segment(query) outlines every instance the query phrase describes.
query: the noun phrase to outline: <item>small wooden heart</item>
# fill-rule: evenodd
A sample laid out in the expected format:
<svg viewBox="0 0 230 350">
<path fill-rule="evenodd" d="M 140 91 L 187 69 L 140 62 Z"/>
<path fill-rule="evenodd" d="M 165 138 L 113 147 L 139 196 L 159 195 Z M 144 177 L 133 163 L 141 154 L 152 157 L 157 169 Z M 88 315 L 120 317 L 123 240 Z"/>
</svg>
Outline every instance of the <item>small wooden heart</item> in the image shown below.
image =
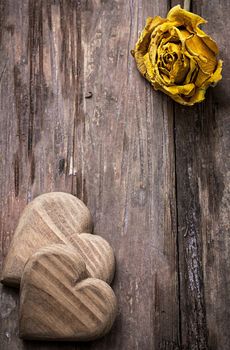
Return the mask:
<svg viewBox="0 0 230 350">
<path fill-rule="evenodd" d="M 92 219 L 89 211 L 82 201 L 70 194 L 59 192 L 51 192 L 39 196 L 26 206 L 20 219 L 13 238 L 5 261 L 1 280 L 3 283 L 15 286 L 19 286 L 24 266 L 28 258 L 40 248 L 53 243 L 68 243 L 71 235 L 84 232 L 92 232 Z"/>
<path fill-rule="evenodd" d="M 83 341 L 95 339 L 104 335 L 110 330 L 114 321 L 117 310 L 117 304 L 115 295 L 110 286 L 103 281 L 95 278 L 89 278 L 85 263 L 74 247 L 61 244 L 56 244 L 42 248 L 33 255 L 28 261 L 25 266 L 21 282 L 20 297 L 20 311 L 19 326 L 20 336 L 25 339 L 50 340 L 75 341 Z"/>
</svg>

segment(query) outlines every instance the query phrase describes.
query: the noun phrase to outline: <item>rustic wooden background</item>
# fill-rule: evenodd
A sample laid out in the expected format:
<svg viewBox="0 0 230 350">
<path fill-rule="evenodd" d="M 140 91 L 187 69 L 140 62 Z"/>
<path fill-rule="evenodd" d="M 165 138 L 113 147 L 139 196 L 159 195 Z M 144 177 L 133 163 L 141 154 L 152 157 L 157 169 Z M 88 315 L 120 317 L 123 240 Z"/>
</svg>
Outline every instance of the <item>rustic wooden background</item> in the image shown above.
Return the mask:
<svg viewBox="0 0 230 350">
<path fill-rule="evenodd" d="M 147 16 L 165 16 L 170 7 L 180 1 L 142 0 L 0 0 L 0 7 L 0 187 L 0 204 L 1 264 L 5 257 L 19 217 L 25 204 L 41 193 L 56 190 L 70 192 L 81 198 L 91 210 L 95 224 L 95 231 L 107 239 L 116 250 L 117 270 L 113 285 L 119 301 L 119 314 L 111 333 L 101 340 L 86 344 L 69 344 L 22 342 L 18 337 L 18 291 L 1 286 L 0 327 L 0 350 L 9 350 L 164 350 L 186 349 L 191 350 L 230 350 L 230 247 L 229 224 L 229 188 L 230 168 L 229 157 L 230 71 L 229 22 L 230 2 L 223 0 L 193 0 L 193 11 L 209 19 L 205 30 L 217 40 L 224 63 L 223 81 L 214 89 L 209 89 L 205 103 L 189 108 L 174 104 L 167 96 L 154 92 L 150 86 L 138 73 L 130 53 Z"/>
</svg>

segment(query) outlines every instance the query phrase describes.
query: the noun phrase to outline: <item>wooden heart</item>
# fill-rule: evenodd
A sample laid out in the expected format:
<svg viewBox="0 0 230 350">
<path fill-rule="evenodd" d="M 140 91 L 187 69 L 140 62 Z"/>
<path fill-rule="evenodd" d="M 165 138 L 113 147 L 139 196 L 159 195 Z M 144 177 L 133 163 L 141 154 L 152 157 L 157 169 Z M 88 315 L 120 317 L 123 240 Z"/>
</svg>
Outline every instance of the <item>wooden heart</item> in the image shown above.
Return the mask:
<svg viewBox="0 0 230 350">
<path fill-rule="evenodd" d="M 51 192 L 39 196 L 26 206 L 17 227 L 6 258 L 1 279 L 3 283 L 15 286 L 19 285 L 21 278 L 24 266 L 28 258 L 41 247 L 54 243 L 68 243 L 70 236 L 76 233 L 88 232 L 92 232 L 92 219 L 89 211 L 82 201 L 70 194 L 59 192 Z"/>
<path fill-rule="evenodd" d="M 115 258 L 113 250 L 109 243 L 99 235 L 95 235 L 84 233 L 80 234 L 82 235 L 77 234 L 70 236 L 70 243 L 75 249 L 77 253 L 81 256 L 84 261 L 86 265 L 87 270 L 90 277 L 101 279 L 110 284 L 113 280 L 115 269 Z"/>
<path fill-rule="evenodd" d="M 110 286 L 103 281 L 95 278 L 88 278 L 88 273 L 84 261 L 74 248 L 66 245 L 56 244 L 41 249 L 32 256 L 26 263 L 21 282 L 20 297 L 20 307 L 19 328 L 20 336 L 25 339 L 50 340 L 75 341 L 83 341 L 95 339 L 104 335 L 110 330 L 114 321 L 117 310 L 117 304 L 115 295 Z"/>
</svg>

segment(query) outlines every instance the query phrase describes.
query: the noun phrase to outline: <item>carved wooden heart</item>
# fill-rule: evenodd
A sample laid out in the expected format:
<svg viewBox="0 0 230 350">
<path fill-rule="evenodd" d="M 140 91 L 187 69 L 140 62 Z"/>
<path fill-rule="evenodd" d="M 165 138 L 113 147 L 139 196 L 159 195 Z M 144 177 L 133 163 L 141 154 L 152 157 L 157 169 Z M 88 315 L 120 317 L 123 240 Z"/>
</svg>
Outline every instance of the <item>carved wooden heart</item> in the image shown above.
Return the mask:
<svg viewBox="0 0 230 350">
<path fill-rule="evenodd" d="M 82 201 L 70 194 L 59 192 L 51 192 L 39 196 L 27 205 L 20 219 L 17 227 L 7 256 L 5 262 L 2 275 L 2 282 L 11 285 L 19 286 L 24 266 L 28 258 L 41 247 L 54 243 L 68 243 L 70 236 L 76 233 L 88 232 L 92 232 L 92 219 L 89 211 Z"/>
<path fill-rule="evenodd" d="M 94 278 L 88 278 L 88 273 L 84 261 L 76 252 L 75 248 L 66 245 L 56 244 L 42 248 L 33 255 L 26 263 L 21 282 L 20 297 L 20 317 L 19 329 L 21 337 L 27 339 L 56 340 L 84 341 L 94 339 L 105 335 L 111 328 L 115 318 L 117 309 L 117 303 L 114 293 L 108 284 L 101 280 Z"/>
</svg>

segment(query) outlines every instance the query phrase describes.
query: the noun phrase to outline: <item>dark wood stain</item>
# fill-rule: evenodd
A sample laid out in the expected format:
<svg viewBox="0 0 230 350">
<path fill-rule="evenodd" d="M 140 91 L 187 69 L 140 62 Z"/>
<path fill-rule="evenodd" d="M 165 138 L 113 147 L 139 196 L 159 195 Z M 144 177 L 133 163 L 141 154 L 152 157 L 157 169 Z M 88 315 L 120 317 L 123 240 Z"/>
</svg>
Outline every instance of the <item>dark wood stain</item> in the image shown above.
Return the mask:
<svg viewBox="0 0 230 350">
<path fill-rule="evenodd" d="M 14 158 L 14 182 L 15 192 L 15 196 L 16 198 L 19 194 L 20 184 L 20 166 L 19 157 L 17 153 Z"/>
<path fill-rule="evenodd" d="M 36 168 L 35 170 L 36 164 L 34 154 L 32 154 L 31 158 L 30 167 L 31 165 L 30 170 L 30 182 L 32 186 L 35 180 L 35 172 Z"/>
<path fill-rule="evenodd" d="M 64 174 L 65 170 L 65 159 L 63 158 L 59 160 L 59 164 L 58 169 L 59 175 L 60 175 Z"/>
<path fill-rule="evenodd" d="M 26 137 L 25 132 L 26 127 L 25 123 L 26 121 L 25 117 L 28 111 L 29 104 L 26 84 L 23 84 L 21 77 L 20 65 L 15 65 L 14 68 L 14 89 L 16 109 L 18 129 L 17 131 L 17 135 L 19 139 L 19 144 L 20 144 L 24 141 Z"/>
<path fill-rule="evenodd" d="M 0 261 L 2 265 L 20 215 L 26 204 L 39 194 L 55 190 L 74 193 L 85 202 L 93 215 L 95 232 L 106 238 L 115 249 L 117 265 L 113 286 L 119 302 L 119 312 L 112 331 L 104 338 L 90 343 L 66 344 L 39 342 L 23 342 L 18 337 L 18 291 L 0 286 L 0 346 L 2 350 L 46 350 L 50 349 L 77 350 L 229 350 L 230 302 L 229 175 L 229 98 L 228 73 L 230 68 L 228 36 L 222 34 L 230 30 L 228 16 L 230 4 L 226 2 L 193 1 L 193 10 L 208 19 L 209 23 L 204 29 L 217 40 L 224 63 L 223 80 L 216 88 L 208 92 L 205 102 L 191 108 L 176 105 L 161 93 L 156 93 L 137 71 L 130 53 L 147 16 L 165 15 L 170 7 L 176 5 L 179 1 L 143 0 L 122 1 L 68 0 L 8 0 L 0 2 L 0 236 Z"/>
<path fill-rule="evenodd" d="M 3 0 L 0 4 L 0 45 L 2 41 L 2 36 L 4 27 L 5 25 L 5 21 L 7 17 L 6 8 L 6 4 Z"/>
</svg>

